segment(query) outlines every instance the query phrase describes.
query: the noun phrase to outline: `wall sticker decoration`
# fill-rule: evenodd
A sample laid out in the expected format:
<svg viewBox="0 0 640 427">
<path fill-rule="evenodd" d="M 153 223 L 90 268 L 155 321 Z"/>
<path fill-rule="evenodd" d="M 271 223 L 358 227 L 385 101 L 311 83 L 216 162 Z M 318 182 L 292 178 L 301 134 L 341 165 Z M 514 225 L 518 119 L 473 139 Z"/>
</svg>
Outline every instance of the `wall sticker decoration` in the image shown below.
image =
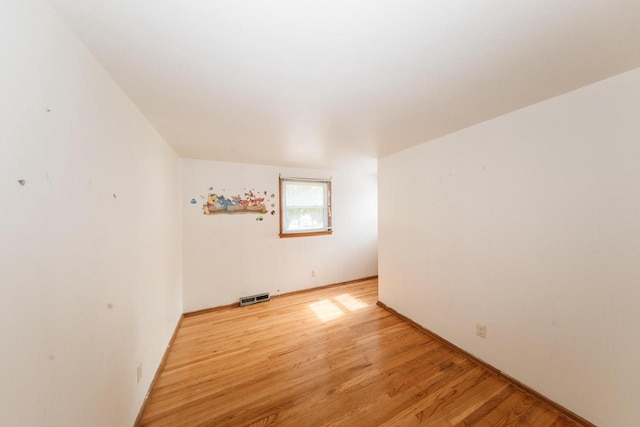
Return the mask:
<svg viewBox="0 0 640 427">
<path fill-rule="evenodd" d="M 273 200 L 265 199 L 267 191 L 256 191 L 252 189 L 244 192 L 244 195 L 239 195 L 229 196 L 215 193 L 212 185 L 207 195 L 206 200 L 202 207 L 204 215 L 249 213 L 262 214 L 268 213 L 267 204 Z M 262 221 L 262 217 L 255 220 Z M 272 193 L 272 199 L 276 195 Z M 275 202 L 270 205 L 274 206 Z"/>
</svg>

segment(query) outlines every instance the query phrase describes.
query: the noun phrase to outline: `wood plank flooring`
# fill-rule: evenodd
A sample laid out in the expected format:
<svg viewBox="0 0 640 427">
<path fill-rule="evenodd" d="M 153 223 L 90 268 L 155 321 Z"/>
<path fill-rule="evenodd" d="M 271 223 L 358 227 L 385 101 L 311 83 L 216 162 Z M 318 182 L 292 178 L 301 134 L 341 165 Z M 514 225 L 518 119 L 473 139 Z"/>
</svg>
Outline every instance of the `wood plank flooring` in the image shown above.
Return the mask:
<svg viewBox="0 0 640 427">
<path fill-rule="evenodd" d="M 377 305 L 377 279 L 274 298 L 268 302 L 246 307 L 236 307 L 185 317 L 167 357 L 167 361 L 152 390 L 141 420 L 141 426 L 410 426 L 579 426 L 543 403 Z"/>
</svg>

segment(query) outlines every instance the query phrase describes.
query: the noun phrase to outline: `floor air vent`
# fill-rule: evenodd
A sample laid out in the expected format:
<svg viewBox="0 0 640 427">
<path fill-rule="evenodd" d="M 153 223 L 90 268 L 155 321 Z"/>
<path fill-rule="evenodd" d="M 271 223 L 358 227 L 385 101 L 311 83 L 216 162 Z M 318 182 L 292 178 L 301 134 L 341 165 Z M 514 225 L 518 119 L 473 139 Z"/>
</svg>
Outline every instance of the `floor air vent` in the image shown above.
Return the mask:
<svg viewBox="0 0 640 427">
<path fill-rule="evenodd" d="M 264 294 L 252 295 L 254 296 L 241 297 L 240 300 L 240 306 L 244 306 L 253 304 L 270 300 L 270 296 L 269 293 L 262 293 Z"/>
</svg>

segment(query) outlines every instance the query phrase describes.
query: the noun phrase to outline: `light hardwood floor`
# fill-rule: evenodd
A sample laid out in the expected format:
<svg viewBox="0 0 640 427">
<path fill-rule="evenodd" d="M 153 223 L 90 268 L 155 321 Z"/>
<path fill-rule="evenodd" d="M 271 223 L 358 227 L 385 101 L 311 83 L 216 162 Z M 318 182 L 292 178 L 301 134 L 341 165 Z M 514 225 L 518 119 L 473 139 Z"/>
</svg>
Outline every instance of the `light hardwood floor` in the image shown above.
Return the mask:
<svg viewBox="0 0 640 427">
<path fill-rule="evenodd" d="M 412 425 L 440 426 L 575 426 L 580 425 L 559 414 L 545 404 L 510 384 L 503 379 L 377 305 L 377 279 L 274 298 L 268 302 L 246 307 L 236 307 L 185 317 L 168 354 L 166 363 L 153 388 L 141 420 L 143 426 L 406 426 Z"/>
</svg>

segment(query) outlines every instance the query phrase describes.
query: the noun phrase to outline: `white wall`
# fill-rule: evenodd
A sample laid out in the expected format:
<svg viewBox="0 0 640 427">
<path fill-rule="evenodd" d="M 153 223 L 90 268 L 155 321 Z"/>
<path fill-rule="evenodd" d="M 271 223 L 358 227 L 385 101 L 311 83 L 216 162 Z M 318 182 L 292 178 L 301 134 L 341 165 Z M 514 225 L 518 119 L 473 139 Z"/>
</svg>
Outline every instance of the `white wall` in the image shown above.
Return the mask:
<svg viewBox="0 0 640 427">
<path fill-rule="evenodd" d="M 377 274 L 377 179 L 375 168 L 358 165 L 347 171 L 310 170 L 187 159 L 181 159 L 181 188 L 184 296 L 184 311 L 188 312 L 237 302 L 239 297 L 267 291 L 273 294 L 283 293 L 370 276 Z M 278 175 L 320 178 L 332 177 L 333 235 L 279 239 Z M 261 215 L 251 214 L 219 214 L 207 216 L 202 213 L 202 205 L 211 185 L 215 193 L 227 196 L 242 194 L 248 190 L 267 191 L 268 204 L 274 203 L 275 215 L 265 214 L 262 221 L 255 220 Z M 197 200 L 196 204 L 189 203 L 193 197 Z M 317 277 L 310 276 L 313 269 Z"/>
<path fill-rule="evenodd" d="M 48 6 L 39 0 L 15 0 L 0 2 L 0 204 L 0 323 L 3 327 L 0 349 L 0 426 L 131 426 L 182 309 L 179 213 L 179 159 L 114 82 Z M 142 382 L 136 383 L 136 366 L 142 361 Z"/>
<path fill-rule="evenodd" d="M 640 340 L 640 214 L 640 68 L 382 159 L 379 164 L 379 232 L 380 298 L 384 303 L 600 426 L 639 426 L 638 399 Z M 487 323 L 487 340 L 475 336 L 475 323 Z"/>
</svg>

